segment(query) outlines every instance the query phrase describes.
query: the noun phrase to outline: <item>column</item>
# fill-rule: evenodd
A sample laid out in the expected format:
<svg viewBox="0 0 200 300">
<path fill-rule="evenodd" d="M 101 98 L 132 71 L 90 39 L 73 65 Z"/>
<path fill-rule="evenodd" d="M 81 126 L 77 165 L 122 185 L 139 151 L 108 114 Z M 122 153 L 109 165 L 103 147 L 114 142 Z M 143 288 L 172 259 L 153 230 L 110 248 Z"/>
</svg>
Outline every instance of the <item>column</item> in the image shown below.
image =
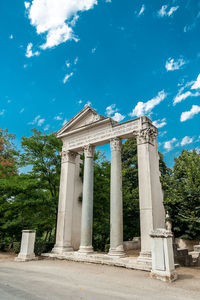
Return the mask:
<svg viewBox="0 0 200 300">
<path fill-rule="evenodd" d="M 121 148 L 122 144 L 121 139 L 115 138 L 110 141 L 111 153 L 111 182 L 110 205 L 110 244 L 109 255 L 114 256 L 125 256 L 123 245 L 123 214 L 122 191 L 122 185 L 121 162 Z"/>
<path fill-rule="evenodd" d="M 58 211 L 57 224 L 56 239 L 56 243 L 52 251 L 53 253 L 60 254 L 65 253 L 63 252 L 73 251 L 71 242 L 72 236 L 72 225 L 73 203 L 74 198 L 75 180 L 75 161 L 77 153 L 63 149 L 61 156 L 61 174 L 60 181 L 59 200 Z"/>
<path fill-rule="evenodd" d="M 90 145 L 87 145 L 84 149 L 84 167 L 83 188 L 82 210 L 81 229 L 81 242 L 79 250 L 80 253 L 83 253 L 88 254 L 93 252 L 92 242 L 93 222 L 93 186 L 94 176 L 93 163 L 94 147 Z"/>
<path fill-rule="evenodd" d="M 143 262 L 147 262 L 151 263 L 151 241 L 149 233 L 157 228 L 165 228 L 165 213 L 163 203 L 163 194 L 160 180 L 159 161 L 158 149 L 156 135 L 157 137 L 157 129 L 148 122 L 147 121 L 142 125 L 148 127 L 142 129 L 137 137 L 138 170 L 139 180 L 139 190 L 140 212 L 141 241 L 141 250 L 140 255 L 137 261 Z M 147 119 L 144 117 L 140 118 L 145 121 Z"/>
</svg>

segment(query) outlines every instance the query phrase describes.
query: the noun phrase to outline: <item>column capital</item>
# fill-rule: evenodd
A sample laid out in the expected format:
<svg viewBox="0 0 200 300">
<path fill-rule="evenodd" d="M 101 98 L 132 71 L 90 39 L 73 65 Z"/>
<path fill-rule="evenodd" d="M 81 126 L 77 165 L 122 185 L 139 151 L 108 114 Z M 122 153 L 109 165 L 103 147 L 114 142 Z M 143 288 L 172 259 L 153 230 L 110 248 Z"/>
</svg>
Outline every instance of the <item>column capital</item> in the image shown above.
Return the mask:
<svg viewBox="0 0 200 300">
<path fill-rule="evenodd" d="M 94 151 L 95 147 L 89 144 L 89 145 L 84 146 L 84 153 L 85 157 L 89 157 L 88 158 L 90 157 L 93 158 L 94 154 Z"/>
<path fill-rule="evenodd" d="M 110 140 L 110 145 L 111 151 L 121 151 L 122 146 L 122 142 L 120 138 L 114 138 Z"/>
<path fill-rule="evenodd" d="M 61 153 L 60 152 L 61 158 L 61 162 L 62 164 L 68 162 L 75 163 L 75 159 L 77 155 L 77 153 L 72 151 L 63 149 Z"/>
<path fill-rule="evenodd" d="M 142 144 L 149 143 L 153 145 L 155 145 L 155 143 L 158 133 L 156 128 L 154 127 L 150 127 L 142 129 L 138 132 L 137 133 L 137 143 L 138 145 Z"/>
</svg>

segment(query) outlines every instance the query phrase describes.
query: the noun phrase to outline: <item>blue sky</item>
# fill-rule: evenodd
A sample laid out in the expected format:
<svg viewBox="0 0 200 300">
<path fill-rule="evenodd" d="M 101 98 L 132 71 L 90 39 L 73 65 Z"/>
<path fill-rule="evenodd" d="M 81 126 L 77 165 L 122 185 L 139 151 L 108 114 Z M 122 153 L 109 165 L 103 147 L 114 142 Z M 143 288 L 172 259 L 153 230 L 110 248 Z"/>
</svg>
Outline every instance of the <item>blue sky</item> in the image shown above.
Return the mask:
<svg viewBox="0 0 200 300">
<path fill-rule="evenodd" d="M 178 156 L 182 149 L 199 149 L 200 131 L 200 43 L 199 35 L 200 25 L 200 1 L 192 0 L 157 1 L 109 0 L 55 0 L 14 1 L 9 6 L 6 0 L 0 0 L 1 21 L 0 32 L 1 36 L 0 59 L 0 126 L 7 129 L 12 133 L 16 133 L 16 141 L 19 146 L 21 136 L 25 135 L 30 136 L 30 129 L 35 127 L 47 133 L 58 130 L 64 122 L 72 117 L 88 103 L 101 114 L 110 116 L 119 121 L 125 121 L 138 116 L 145 115 L 149 116 L 159 128 L 159 150 L 164 154 L 167 165 L 172 166 L 174 156 Z"/>
</svg>

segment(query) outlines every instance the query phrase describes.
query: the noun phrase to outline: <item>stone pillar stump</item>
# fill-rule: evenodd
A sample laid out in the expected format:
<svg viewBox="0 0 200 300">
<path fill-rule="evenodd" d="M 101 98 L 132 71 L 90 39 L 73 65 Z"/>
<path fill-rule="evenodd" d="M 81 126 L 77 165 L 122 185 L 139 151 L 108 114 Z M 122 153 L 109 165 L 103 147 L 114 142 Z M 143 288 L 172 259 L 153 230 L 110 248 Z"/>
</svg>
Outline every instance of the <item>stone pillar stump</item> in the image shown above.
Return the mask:
<svg viewBox="0 0 200 300">
<path fill-rule="evenodd" d="M 28 261 L 36 259 L 34 252 L 35 239 L 36 235 L 36 231 L 34 230 L 23 230 L 22 232 L 22 236 L 20 252 L 18 255 L 19 256 L 15 258 L 15 261 L 19 261 L 23 262 L 24 261 Z"/>
</svg>

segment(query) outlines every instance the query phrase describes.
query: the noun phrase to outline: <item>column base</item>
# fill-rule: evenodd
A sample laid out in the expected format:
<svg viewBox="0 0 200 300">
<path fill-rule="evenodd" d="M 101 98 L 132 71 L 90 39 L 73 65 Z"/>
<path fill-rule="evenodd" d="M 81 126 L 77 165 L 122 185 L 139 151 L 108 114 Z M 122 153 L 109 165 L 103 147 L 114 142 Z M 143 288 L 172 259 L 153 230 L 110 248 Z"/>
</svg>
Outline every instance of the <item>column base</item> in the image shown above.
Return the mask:
<svg viewBox="0 0 200 300">
<path fill-rule="evenodd" d="M 69 246 L 57 246 L 55 245 L 51 252 L 51 253 L 56 254 L 63 254 L 65 252 L 72 252 L 74 251 L 73 247 Z"/>
<path fill-rule="evenodd" d="M 18 253 L 20 254 L 14 259 L 14 261 L 19 262 L 23 262 L 35 260 L 38 260 L 38 257 L 35 257 L 35 254 L 25 255 L 27 254 L 22 254 Z"/>
<path fill-rule="evenodd" d="M 137 262 L 139 263 L 148 264 L 152 264 L 152 258 L 151 251 L 141 251 L 139 257 L 137 258 Z"/>
<path fill-rule="evenodd" d="M 166 282 L 171 282 L 175 281 L 178 277 L 177 272 L 175 270 L 171 272 L 164 271 L 152 270 L 150 276 L 152 278 L 160 280 Z"/>
<path fill-rule="evenodd" d="M 123 245 L 121 245 L 115 248 L 110 248 L 109 251 L 108 255 L 110 256 L 117 257 L 125 257 L 126 255 L 126 253 L 124 251 Z"/>
<path fill-rule="evenodd" d="M 85 254 L 92 254 L 94 251 L 92 246 L 80 246 L 79 251 L 78 249 L 78 253 Z"/>
</svg>

